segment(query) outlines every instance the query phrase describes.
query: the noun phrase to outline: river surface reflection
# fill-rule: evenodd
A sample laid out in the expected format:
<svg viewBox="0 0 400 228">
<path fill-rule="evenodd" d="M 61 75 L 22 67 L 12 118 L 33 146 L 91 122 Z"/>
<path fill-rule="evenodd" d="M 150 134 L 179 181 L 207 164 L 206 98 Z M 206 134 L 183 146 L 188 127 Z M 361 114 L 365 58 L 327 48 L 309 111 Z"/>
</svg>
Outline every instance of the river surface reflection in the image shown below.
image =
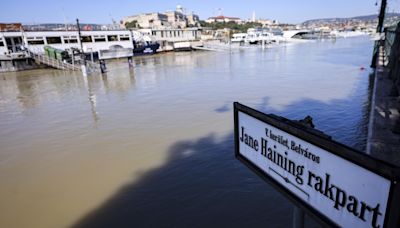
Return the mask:
<svg viewBox="0 0 400 228">
<path fill-rule="evenodd" d="M 91 75 L 87 79 L 76 73 L 53 70 L 39 70 L 0 74 L 0 227 L 211 227 L 252 227 L 287 226 L 291 225 L 292 205 L 283 196 L 252 173 L 233 157 L 233 101 L 238 101 L 267 113 L 274 113 L 293 119 L 299 119 L 311 114 L 317 128 L 343 143 L 364 151 L 370 86 L 369 70 L 360 70 L 360 66 L 369 66 L 373 42 L 367 37 L 282 46 L 265 50 L 251 49 L 231 53 L 209 52 L 193 52 L 173 53 L 135 58 L 135 68 L 129 71 L 126 61 L 114 61 L 108 64 L 108 74 Z"/>
</svg>

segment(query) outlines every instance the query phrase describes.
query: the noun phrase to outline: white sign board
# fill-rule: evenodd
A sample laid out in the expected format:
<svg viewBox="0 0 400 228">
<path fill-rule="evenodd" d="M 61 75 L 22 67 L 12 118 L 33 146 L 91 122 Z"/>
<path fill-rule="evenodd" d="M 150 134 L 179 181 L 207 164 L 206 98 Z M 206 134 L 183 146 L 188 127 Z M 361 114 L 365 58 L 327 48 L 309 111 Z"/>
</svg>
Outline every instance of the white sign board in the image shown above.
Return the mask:
<svg viewBox="0 0 400 228">
<path fill-rule="evenodd" d="M 299 138 L 239 110 L 237 114 L 236 133 L 237 153 L 279 184 L 306 204 L 325 216 L 332 222 L 341 227 L 383 227 L 390 193 L 391 181 L 373 172 L 324 149 Z"/>
</svg>

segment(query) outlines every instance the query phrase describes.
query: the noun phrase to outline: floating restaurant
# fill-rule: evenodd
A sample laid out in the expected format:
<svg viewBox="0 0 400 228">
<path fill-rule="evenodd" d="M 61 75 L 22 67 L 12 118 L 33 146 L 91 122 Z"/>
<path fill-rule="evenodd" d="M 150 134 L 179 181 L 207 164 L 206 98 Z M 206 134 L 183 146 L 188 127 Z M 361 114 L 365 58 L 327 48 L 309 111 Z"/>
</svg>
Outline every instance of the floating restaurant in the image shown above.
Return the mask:
<svg viewBox="0 0 400 228">
<path fill-rule="evenodd" d="M 24 31 L 0 32 L 0 71 L 13 71 L 27 69 L 31 69 L 29 62 L 30 57 L 28 53 L 43 54 L 45 46 L 50 46 L 57 49 L 69 51 L 73 49 L 81 50 L 87 54 L 95 55 L 99 59 L 122 58 L 140 54 L 150 54 L 163 51 L 184 50 L 189 50 L 194 46 L 198 46 L 202 45 L 200 41 L 201 31 L 199 28 L 188 28 L 184 29 L 161 29 L 153 30 L 149 29 L 133 30 L 93 31 L 80 31 L 81 39 L 80 40 L 78 31 Z"/>
</svg>

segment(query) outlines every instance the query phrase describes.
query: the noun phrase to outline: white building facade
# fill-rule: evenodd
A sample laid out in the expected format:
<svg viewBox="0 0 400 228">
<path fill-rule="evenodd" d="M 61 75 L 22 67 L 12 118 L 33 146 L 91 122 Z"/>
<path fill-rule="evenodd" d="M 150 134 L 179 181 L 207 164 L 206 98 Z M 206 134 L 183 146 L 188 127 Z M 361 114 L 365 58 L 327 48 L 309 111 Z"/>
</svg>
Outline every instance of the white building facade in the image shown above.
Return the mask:
<svg viewBox="0 0 400 228">
<path fill-rule="evenodd" d="M 131 23 L 131 27 L 133 24 L 135 28 L 139 28 L 162 29 L 182 29 L 188 27 L 194 27 L 199 25 L 199 16 L 192 13 L 187 15 L 184 10 L 182 6 L 178 5 L 174 11 L 168 11 L 164 13 L 145 13 L 132 16 L 124 17 L 121 21 L 121 26 L 125 28 L 128 23 Z"/>
</svg>

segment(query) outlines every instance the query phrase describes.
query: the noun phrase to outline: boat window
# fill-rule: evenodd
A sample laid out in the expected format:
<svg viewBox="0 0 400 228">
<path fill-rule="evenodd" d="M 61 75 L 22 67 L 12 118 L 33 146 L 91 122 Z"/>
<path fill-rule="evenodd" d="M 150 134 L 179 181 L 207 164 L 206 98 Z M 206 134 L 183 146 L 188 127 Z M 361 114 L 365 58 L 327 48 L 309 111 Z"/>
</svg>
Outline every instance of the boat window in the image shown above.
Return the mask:
<svg viewBox="0 0 400 228">
<path fill-rule="evenodd" d="M 30 45 L 43 45 L 44 44 L 44 40 L 29 40 L 28 43 Z"/>
<path fill-rule="evenodd" d="M 81 38 L 82 42 L 92 42 L 92 37 L 90 36 L 82 36 Z"/>
<path fill-rule="evenodd" d="M 164 37 L 164 34 L 162 30 L 161 33 L 161 37 Z"/>
<path fill-rule="evenodd" d="M 130 40 L 129 37 L 120 37 L 120 40 L 123 41 L 129 41 Z"/>
<path fill-rule="evenodd" d="M 0 46 L 4 46 L 4 42 L 2 41 L 0 41 Z"/>
<path fill-rule="evenodd" d="M 106 42 L 106 38 L 95 38 L 94 41 L 97 42 Z"/>
<path fill-rule="evenodd" d="M 155 36 L 156 34 L 156 32 L 154 31 L 152 31 L 152 35 Z"/>
<path fill-rule="evenodd" d="M 59 44 L 63 43 L 61 41 L 61 37 L 46 37 L 47 44 Z"/>
<path fill-rule="evenodd" d="M 176 31 L 174 31 L 174 37 L 176 37 Z"/>
<path fill-rule="evenodd" d="M 108 35 L 108 41 L 118 41 L 118 36 L 116 35 Z"/>
<path fill-rule="evenodd" d="M 76 39 L 64 39 L 64 42 L 67 43 L 78 43 L 78 40 Z"/>
</svg>

